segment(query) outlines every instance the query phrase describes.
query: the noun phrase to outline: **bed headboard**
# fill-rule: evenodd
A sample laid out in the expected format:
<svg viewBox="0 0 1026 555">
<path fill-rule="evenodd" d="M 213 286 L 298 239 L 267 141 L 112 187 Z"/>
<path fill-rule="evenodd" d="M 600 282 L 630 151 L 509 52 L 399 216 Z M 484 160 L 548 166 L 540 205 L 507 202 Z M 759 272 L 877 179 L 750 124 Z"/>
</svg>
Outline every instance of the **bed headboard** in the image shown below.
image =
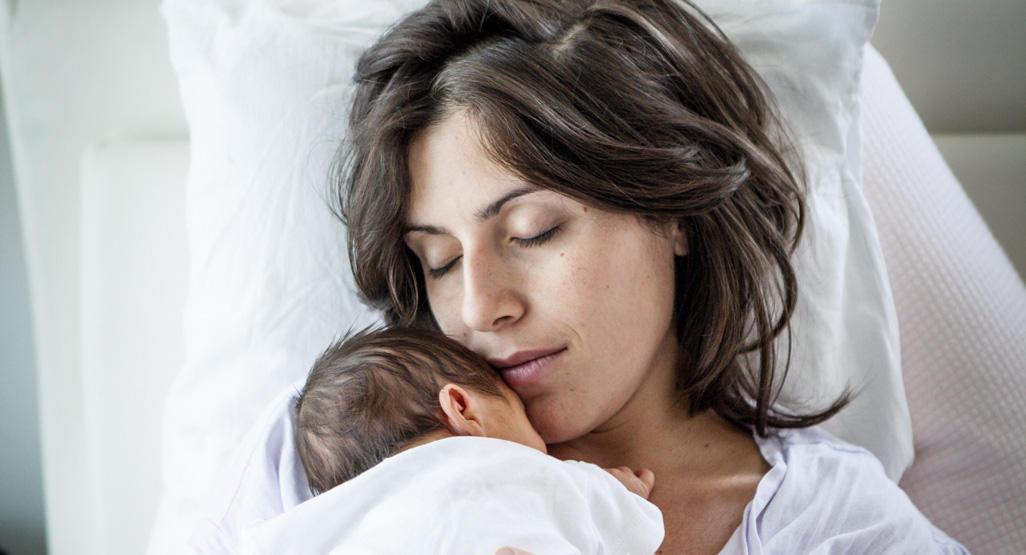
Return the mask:
<svg viewBox="0 0 1026 555">
<path fill-rule="evenodd" d="M 188 160 L 188 144 L 179 140 L 95 145 L 86 152 L 82 163 L 81 262 L 81 302 L 83 403 L 92 474 L 98 545 L 103 553 L 138 553 L 148 540 L 161 491 L 161 425 L 165 397 L 173 379 L 182 366 L 182 314 L 188 277 L 184 207 L 184 185 Z"/>
</svg>

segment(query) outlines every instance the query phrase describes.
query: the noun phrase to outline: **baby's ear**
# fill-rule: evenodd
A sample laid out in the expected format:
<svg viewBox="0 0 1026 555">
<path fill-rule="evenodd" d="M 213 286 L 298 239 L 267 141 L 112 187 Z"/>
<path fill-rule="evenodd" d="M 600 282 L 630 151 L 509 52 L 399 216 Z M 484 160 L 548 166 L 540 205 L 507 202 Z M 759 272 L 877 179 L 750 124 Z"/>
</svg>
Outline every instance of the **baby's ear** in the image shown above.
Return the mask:
<svg viewBox="0 0 1026 555">
<path fill-rule="evenodd" d="M 443 422 L 453 435 L 465 435 L 481 437 L 485 436 L 479 413 L 481 408 L 475 397 L 467 392 L 464 388 L 456 384 L 448 383 L 439 392 L 439 403 Z"/>
</svg>

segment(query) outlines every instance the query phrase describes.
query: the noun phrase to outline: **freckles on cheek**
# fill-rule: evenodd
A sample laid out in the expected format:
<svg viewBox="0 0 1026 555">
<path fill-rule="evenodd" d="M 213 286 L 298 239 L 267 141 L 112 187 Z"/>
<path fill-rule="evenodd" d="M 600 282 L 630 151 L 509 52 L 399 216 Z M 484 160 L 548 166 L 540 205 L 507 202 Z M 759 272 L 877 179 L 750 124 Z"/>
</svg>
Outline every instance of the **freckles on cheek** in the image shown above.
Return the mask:
<svg viewBox="0 0 1026 555">
<path fill-rule="evenodd" d="M 602 297 L 596 296 L 603 291 L 596 291 L 596 280 L 597 276 L 593 275 L 593 268 L 576 257 L 568 257 L 558 260 L 561 264 L 561 279 L 559 283 L 559 288 L 553 300 L 569 308 L 575 308 L 574 313 L 585 316 L 590 306 L 600 301 Z"/>
<path fill-rule="evenodd" d="M 617 294 L 616 285 L 610 278 L 609 274 L 612 269 L 608 267 L 602 257 L 595 254 L 584 252 L 579 256 L 575 252 L 560 260 L 564 262 L 562 279 L 559 288 L 552 300 L 552 309 L 558 311 L 565 324 L 569 325 L 584 342 L 587 349 L 591 351 L 602 350 L 603 346 L 608 340 L 608 328 L 622 324 L 620 310 L 610 304 L 611 297 Z"/>
<path fill-rule="evenodd" d="M 605 248 L 591 254 L 594 259 L 574 270 L 579 284 L 576 293 L 584 304 L 582 313 L 588 315 L 594 326 L 605 326 L 623 331 L 623 326 L 636 326 L 638 317 L 655 314 L 671 309 L 672 305 L 674 274 L 672 254 L 664 253 L 660 245 L 649 244 L 642 241 L 629 241 L 618 244 L 614 240 L 607 243 Z M 666 258 L 665 262 L 660 262 L 660 258 Z"/>
</svg>

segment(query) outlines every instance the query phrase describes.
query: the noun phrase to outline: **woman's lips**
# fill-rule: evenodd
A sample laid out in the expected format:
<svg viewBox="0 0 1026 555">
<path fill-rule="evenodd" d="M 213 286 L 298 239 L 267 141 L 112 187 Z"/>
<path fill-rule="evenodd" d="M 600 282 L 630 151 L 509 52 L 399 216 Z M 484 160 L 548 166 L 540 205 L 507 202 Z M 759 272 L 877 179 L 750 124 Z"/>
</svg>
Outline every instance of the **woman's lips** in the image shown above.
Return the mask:
<svg viewBox="0 0 1026 555">
<path fill-rule="evenodd" d="M 504 380 L 511 388 L 516 389 L 538 381 L 552 365 L 556 358 L 565 351 L 565 347 L 559 349 L 518 353 L 506 359 L 488 361 L 499 370 Z"/>
</svg>

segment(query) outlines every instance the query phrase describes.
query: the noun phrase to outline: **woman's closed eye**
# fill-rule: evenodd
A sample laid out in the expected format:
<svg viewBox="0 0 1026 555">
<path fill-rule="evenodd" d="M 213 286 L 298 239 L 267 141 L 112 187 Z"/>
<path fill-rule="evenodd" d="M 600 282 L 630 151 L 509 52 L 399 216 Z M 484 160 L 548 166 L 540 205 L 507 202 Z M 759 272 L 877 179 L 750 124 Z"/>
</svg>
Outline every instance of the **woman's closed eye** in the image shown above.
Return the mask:
<svg viewBox="0 0 1026 555">
<path fill-rule="evenodd" d="M 434 279 L 440 278 L 446 274 L 452 267 L 462 256 L 455 258 L 451 261 L 445 265 L 439 268 L 428 268 L 428 274 Z"/>
<path fill-rule="evenodd" d="M 544 232 L 529 238 L 512 238 L 513 241 L 522 246 L 527 247 L 531 247 L 540 245 L 551 239 L 559 230 L 561 226 L 557 225 Z"/>
<path fill-rule="evenodd" d="M 534 247 L 543 244 L 553 238 L 560 229 L 561 226 L 557 225 L 537 235 L 527 238 L 512 237 L 511 241 L 523 247 Z M 457 256 L 443 266 L 435 268 L 428 268 L 428 275 L 434 279 L 439 279 L 448 273 L 452 268 L 463 256 Z"/>
</svg>

